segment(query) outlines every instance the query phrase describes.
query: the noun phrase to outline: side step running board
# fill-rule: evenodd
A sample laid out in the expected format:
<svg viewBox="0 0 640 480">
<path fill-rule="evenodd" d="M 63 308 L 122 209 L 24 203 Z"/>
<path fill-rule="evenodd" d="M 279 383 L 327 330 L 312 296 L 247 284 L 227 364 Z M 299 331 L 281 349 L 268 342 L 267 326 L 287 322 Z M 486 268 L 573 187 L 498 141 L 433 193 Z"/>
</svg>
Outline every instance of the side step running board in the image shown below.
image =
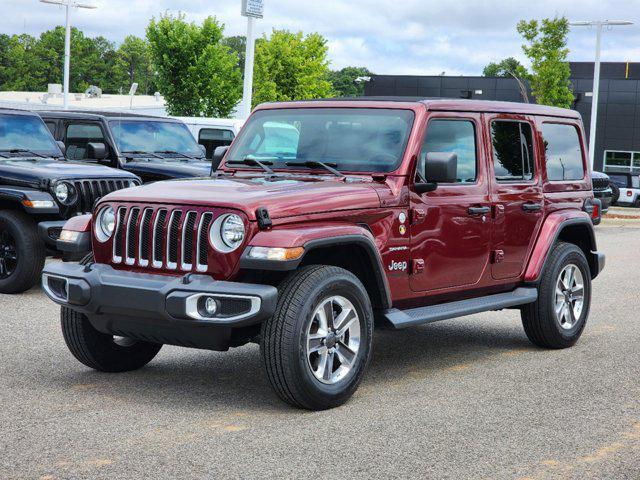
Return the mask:
<svg viewBox="0 0 640 480">
<path fill-rule="evenodd" d="M 454 318 L 465 316 L 482 312 L 502 309 L 536 302 L 538 295 L 537 288 L 527 288 L 521 287 L 511 292 L 486 296 L 482 297 L 436 305 L 405 310 L 391 309 L 384 312 L 383 316 L 397 329 Z"/>
</svg>

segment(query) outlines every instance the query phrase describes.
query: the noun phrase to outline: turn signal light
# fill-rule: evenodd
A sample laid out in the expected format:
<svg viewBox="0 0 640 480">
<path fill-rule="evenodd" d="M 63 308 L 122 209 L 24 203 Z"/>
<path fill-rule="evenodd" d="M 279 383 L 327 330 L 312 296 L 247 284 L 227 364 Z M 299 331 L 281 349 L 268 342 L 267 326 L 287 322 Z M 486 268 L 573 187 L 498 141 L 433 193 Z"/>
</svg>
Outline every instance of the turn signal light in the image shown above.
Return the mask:
<svg viewBox="0 0 640 480">
<path fill-rule="evenodd" d="M 249 253 L 249 258 L 256 259 L 278 261 L 285 261 L 298 259 L 304 254 L 304 247 L 285 248 L 269 247 L 252 247 Z"/>
</svg>

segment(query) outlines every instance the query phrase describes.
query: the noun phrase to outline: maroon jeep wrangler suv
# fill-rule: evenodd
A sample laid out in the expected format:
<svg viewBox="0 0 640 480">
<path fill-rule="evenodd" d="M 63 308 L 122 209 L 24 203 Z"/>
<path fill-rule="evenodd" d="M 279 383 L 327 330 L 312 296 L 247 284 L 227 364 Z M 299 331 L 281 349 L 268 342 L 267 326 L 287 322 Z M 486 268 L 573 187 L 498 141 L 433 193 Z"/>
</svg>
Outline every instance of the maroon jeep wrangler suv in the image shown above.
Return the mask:
<svg viewBox="0 0 640 480">
<path fill-rule="evenodd" d="M 80 362 L 98 371 L 117 372 L 139 369 L 152 360 L 164 344 L 222 351 L 252 342 L 259 343 L 268 379 L 279 396 L 294 406 L 321 410 L 343 404 L 358 387 L 371 356 L 374 325 L 399 329 L 480 312 L 519 308 L 527 338 L 540 347 L 558 349 L 574 345 L 585 327 L 591 302 L 591 282 L 604 267 L 604 256 L 597 251 L 592 218 L 600 214 L 593 196 L 581 119 L 574 111 L 533 105 L 459 100 L 363 99 L 266 104 L 257 108 L 233 144 L 216 152 L 220 167 L 211 178 L 162 182 L 108 194 L 95 207 L 93 216 L 77 217 L 67 223 L 63 239 L 92 247 L 93 255 L 80 264 L 52 263 L 43 272 L 43 287 L 51 299 L 62 306 L 61 323 L 67 346 Z"/>
</svg>

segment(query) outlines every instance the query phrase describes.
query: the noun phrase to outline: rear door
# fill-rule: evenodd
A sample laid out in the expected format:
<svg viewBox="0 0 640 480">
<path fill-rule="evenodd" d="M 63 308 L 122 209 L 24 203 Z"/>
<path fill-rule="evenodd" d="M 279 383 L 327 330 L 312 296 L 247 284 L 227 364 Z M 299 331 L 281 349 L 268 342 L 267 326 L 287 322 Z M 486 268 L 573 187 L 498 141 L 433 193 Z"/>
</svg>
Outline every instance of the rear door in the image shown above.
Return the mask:
<svg viewBox="0 0 640 480">
<path fill-rule="evenodd" d="M 523 116 L 503 115 L 486 115 L 487 126 L 490 137 L 491 151 L 491 196 L 494 221 L 491 260 L 492 277 L 496 280 L 515 279 L 523 273 L 526 261 L 544 217 L 544 207 L 540 169 L 539 164 L 536 160 L 539 156 L 534 119 Z"/>
</svg>

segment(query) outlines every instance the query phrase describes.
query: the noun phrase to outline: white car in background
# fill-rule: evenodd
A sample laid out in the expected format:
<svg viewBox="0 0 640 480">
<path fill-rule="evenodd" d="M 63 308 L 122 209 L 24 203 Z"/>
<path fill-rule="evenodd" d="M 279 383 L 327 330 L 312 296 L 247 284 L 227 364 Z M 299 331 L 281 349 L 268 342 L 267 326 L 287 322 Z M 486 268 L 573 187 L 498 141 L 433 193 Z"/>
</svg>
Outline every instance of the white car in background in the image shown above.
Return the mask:
<svg viewBox="0 0 640 480">
<path fill-rule="evenodd" d="M 213 153 L 218 146 L 229 146 L 244 124 L 246 120 L 232 119 L 224 119 L 197 117 L 172 117 L 180 120 L 185 123 L 198 143 L 204 146 L 206 150 L 206 156 L 209 160 L 213 158 Z"/>
</svg>

